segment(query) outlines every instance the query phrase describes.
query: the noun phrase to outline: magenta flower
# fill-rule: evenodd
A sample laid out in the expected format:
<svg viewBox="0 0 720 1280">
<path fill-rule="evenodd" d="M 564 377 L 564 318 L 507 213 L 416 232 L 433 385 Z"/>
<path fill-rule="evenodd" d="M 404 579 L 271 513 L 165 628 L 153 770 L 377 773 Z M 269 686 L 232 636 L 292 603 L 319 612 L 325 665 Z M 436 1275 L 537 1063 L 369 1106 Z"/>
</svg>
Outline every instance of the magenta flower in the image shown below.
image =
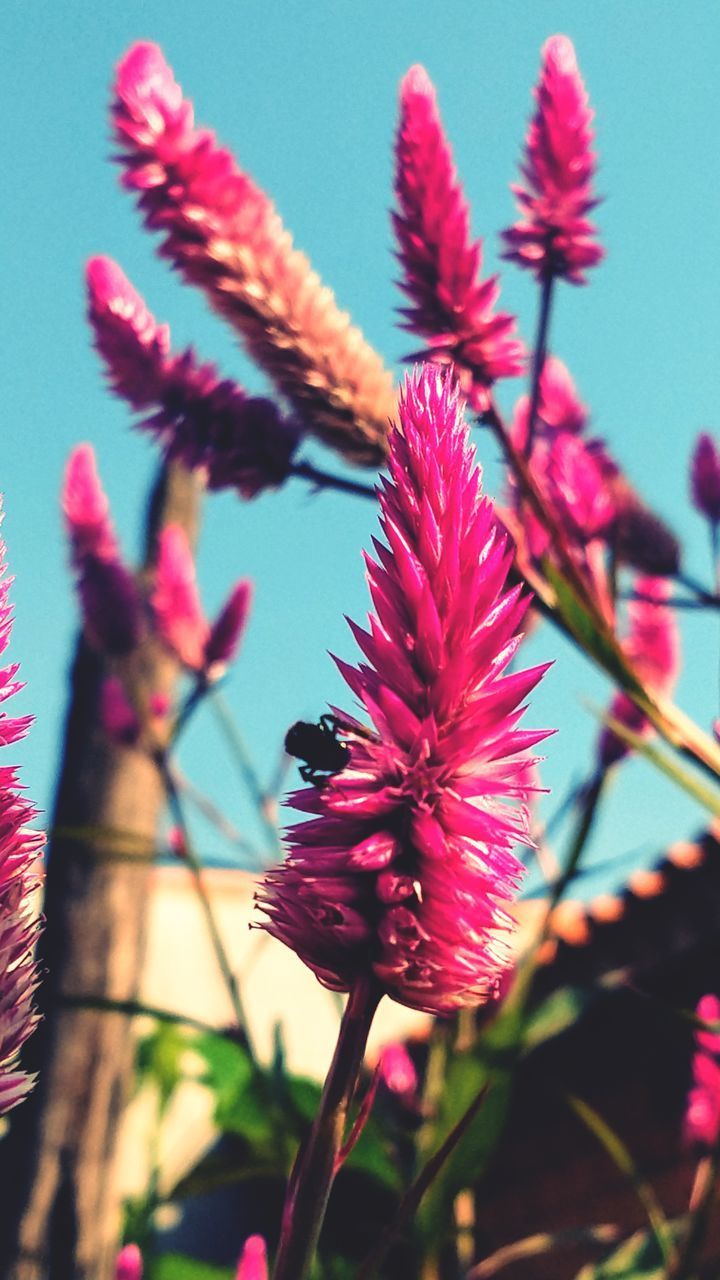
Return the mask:
<svg viewBox="0 0 720 1280">
<path fill-rule="evenodd" d="M 141 1252 L 137 1244 L 128 1244 L 121 1249 L 116 1258 L 114 1276 L 114 1280 L 143 1280 L 143 1261 Z"/>
<path fill-rule="evenodd" d="M 669 603 L 670 585 L 667 578 L 638 577 L 635 582 L 635 593 L 639 598 L 628 604 L 629 631 L 621 647 L 637 675 L 651 694 L 668 695 L 672 692 L 680 670 L 680 638 L 675 612 Z M 611 702 L 609 715 L 633 732 L 644 737 L 653 734 L 652 726 L 627 693 L 618 688 Z M 624 758 L 631 748 L 607 725 L 601 732 L 598 747 L 600 767 L 607 768 Z"/>
<path fill-rule="evenodd" d="M 713 525 L 720 523 L 720 450 L 709 433 L 701 433 L 697 438 L 691 461 L 691 493 L 693 502 L 697 510 Z"/>
<path fill-rule="evenodd" d="M 179 354 L 171 353 L 169 326 L 159 325 L 119 267 L 108 257 L 91 258 L 87 268 L 89 315 L 97 349 L 104 362 L 112 390 L 143 416 L 139 424 L 157 439 L 169 460 L 177 459 L 191 469 L 204 469 L 210 489 L 234 487 L 248 499 L 265 488 L 280 485 L 289 473 L 300 430 L 280 414 L 273 402 L 261 397 L 250 397 L 232 380 L 221 380 L 212 365 L 199 363 L 191 348 Z"/>
<path fill-rule="evenodd" d="M 693 1083 L 688 1096 L 684 1126 L 684 1135 L 687 1145 L 708 1149 L 715 1147 L 720 1137 L 720 1033 L 698 1030 L 695 1037 L 696 1049 L 693 1059 Z M 720 1022 L 720 999 L 715 995 L 709 994 L 702 997 L 696 1009 L 697 1016 L 705 1022 L 715 1023 Z"/>
<path fill-rule="evenodd" d="M 405 75 L 400 92 L 400 117 L 396 141 L 395 188 L 399 211 L 392 214 L 403 274 L 400 285 L 412 304 L 403 310 L 403 327 L 428 339 L 427 358 L 452 363 L 471 405 L 481 413 L 490 407 L 492 385 L 499 379 L 518 375 L 524 368 L 524 346 L 515 334 L 516 320 L 511 314 L 493 312 L 500 294 L 497 276 L 481 281 L 482 240 L 471 241 L 469 208 L 458 179 L 438 110 L 435 89 L 423 67 L 415 66 Z"/>
<path fill-rule="evenodd" d="M 89 644 L 101 653 L 117 656 L 127 654 L 138 645 L 144 630 L 144 605 L 132 572 L 122 561 L 109 513 L 109 505 L 99 478 L 92 446 L 78 445 L 71 453 L 66 469 L 61 499 L 83 618 L 84 632 Z"/>
<path fill-rule="evenodd" d="M 237 1267 L 235 1280 L 268 1280 L 267 1255 L 266 1246 L 263 1237 L 257 1235 L 249 1237 L 246 1241 Z"/>
<path fill-rule="evenodd" d="M 271 201 L 247 176 L 209 130 L 195 127 L 192 104 L 185 99 L 158 45 L 137 42 L 118 64 L 112 120 L 124 169 L 123 184 L 138 194 L 147 225 L 163 235 L 161 251 L 189 281 L 203 289 L 212 305 L 233 324 L 254 360 L 265 370 L 306 427 L 356 463 L 377 464 L 384 457 L 389 416 L 394 412 L 395 398 L 390 374 L 311 267 L 306 257 L 295 248 Z"/>
<path fill-rule="evenodd" d="M 37 1024 L 37 1015 L 33 1007 L 33 996 L 38 980 L 34 952 L 39 926 L 31 901 L 39 885 L 38 860 L 44 844 L 44 834 L 28 829 L 37 812 L 24 797 L 15 766 L 4 764 L 0 769 L 0 1116 L 21 1102 L 33 1086 L 34 1078 L 20 1068 L 19 1053 Z M 10 583 L 6 576 L 5 545 L 0 543 L 0 654 L 7 649 L 12 626 L 12 616 L 8 598 Z M 13 717 L 3 712 L 0 716 L 0 743 L 4 747 L 24 738 L 32 721 L 31 716 Z M 16 680 L 18 666 L 13 664 L 0 669 L 0 701 L 4 702 L 23 686 Z"/>
<path fill-rule="evenodd" d="M 535 428 L 538 436 L 548 436 L 560 432 L 578 435 L 583 433 L 589 421 L 589 411 L 580 399 L 572 377 L 564 362 L 552 355 L 547 355 L 540 376 L 540 391 Z M 527 444 L 530 397 L 524 394 L 515 405 L 512 427 L 513 442 L 518 449 L 525 452 Z"/>
<path fill-rule="evenodd" d="M 265 929 L 291 947 L 328 987 L 346 991 L 370 968 L 388 995 L 408 1006 L 439 1014 L 492 997 L 509 956 L 502 937 L 514 924 L 507 909 L 524 871 L 513 846 L 528 841 L 528 753 L 547 733 L 518 729 L 524 700 L 546 668 L 504 674 L 520 643 L 518 628 L 528 605 L 518 587 L 505 591 L 512 556 L 482 486 L 456 386 L 430 365 L 406 380 L 397 427 L 390 437 L 389 478 L 382 480 L 379 495 L 384 543 L 376 542 L 377 561 L 367 558 L 370 590 L 376 611 L 366 630 L 350 624 L 366 660 L 356 667 L 338 661 L 341 673 L 373 723 L 373 732 L 340 713 L 340 736 L 349 751 L 349 764 L 325 783 L 295 793 L 292 804 L 312 817 L 291 829 L 287 862 L 266 876 L 260 896 Z"/>
<path fill-rule="evenodd" d="M 531 270 L 540 281 L 557 275 L 577 284 L 586 283 L 586 270 L 603 260 L 604 252 L 597 240 L 597 231 L 586 216 L 597 203 L 592 190 L 596 157 L 591 148 L 593 137 L 591 126 L 593 115 L 578 67 L 572 42 L 564 35 L 550 37 L 543 47 L 540 80 L 535 90 L 536 110 L 528 129 L 522 173 L 524 182 L 513 187 L 521 217 L 503 236 L 506 247 L 504 256 Z"/>
<path fill-rule="evenodd" d="M 381 1052 L 378 1065 L 380 1078 L 385 1087 L 407 1105 L 417 1102 L 418 1084 L 418 1074 L 412 1059 L 405 1045 L 401 1042 L 394 1042 L 384 1046 Z"/>
<path fill-rule="evenodd" d="M 245 579 L 238 582 L 212 625 L 208 625 L 199 596 L 194 559 L 185 531 L 179 525 L 169 524 L 160 534 L 151 603 L 159 636 L 184 666 L 211 680 L 217 679 L 237 654 L 248 618 L 252 596 L 252 584 Z"/>
</svg>

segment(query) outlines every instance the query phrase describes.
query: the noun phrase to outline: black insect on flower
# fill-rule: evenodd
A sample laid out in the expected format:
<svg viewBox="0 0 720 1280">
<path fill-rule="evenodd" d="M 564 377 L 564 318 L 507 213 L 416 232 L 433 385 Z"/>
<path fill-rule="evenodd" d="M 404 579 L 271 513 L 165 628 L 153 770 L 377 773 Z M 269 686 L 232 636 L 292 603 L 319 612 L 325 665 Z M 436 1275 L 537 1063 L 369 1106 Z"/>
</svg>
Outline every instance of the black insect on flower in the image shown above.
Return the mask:
<svg viewBox="0 0 720 1280">
<path fill-rule="evenodd" d="M 286 753 L 306 763 L 299 766 L 299 772 L 305 782 L 321 788 L 330 777 L 342 771 L 350 761 L 350 748 L 337 737 L 341 726 L 335 715 L 324 714 L 317 723 L 298 721 L 287 732 L 284 745 Z"/>
</svg>

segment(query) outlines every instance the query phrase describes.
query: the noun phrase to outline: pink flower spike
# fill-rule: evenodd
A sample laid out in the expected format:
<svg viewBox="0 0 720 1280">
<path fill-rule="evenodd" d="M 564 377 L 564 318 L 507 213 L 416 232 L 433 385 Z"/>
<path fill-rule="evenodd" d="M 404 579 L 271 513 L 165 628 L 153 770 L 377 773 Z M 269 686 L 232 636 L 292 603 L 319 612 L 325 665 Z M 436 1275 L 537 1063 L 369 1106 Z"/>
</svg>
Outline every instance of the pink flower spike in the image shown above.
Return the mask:
<svg viewBox="0 0 720 1280">
<path fill-rule="evenodd" d="M 687 1146 L 705 1149 L 714 1148 L 720 1138 L 720 1034 L 697 1029 L 695 1038 L 696 1046 L 692 1067 L 693 1082 L 688 1096 L 684 1126 L 684 1138 Z M 697 1016 L 706 1022 L 720 1022 L 720 999 L 715 995 L 708 994 L 702 997 L 696 1009 Z"/>
<path fill-rule="evenodd" d="M 670 695 L 675 685 L 681 667 L 680 638 L 675 612 L 669 604 L 671 586 L 667 578 L 639 577 L 635 579 L 634 590 L 639 598 L 628 604 L 629 632 L 622 644 L 623 651 L 650 693 Z M 646 737 L 652 734 L 652 726 L 626 692 L 620 689 L 615 693 L 610 706 L 610 715 L 633 732 Z M 607 725 L 601 732 L 598 748 L 599 763 L 605 769 L 623 759 L 631 749 Z"/>
<path fill-rule="evenodd" d="M 142 1280 L 143 1274 L 143 1261 L 141 1252 L 137 1244 L 128 1244 L 121 1249 L 116 1258 L 114 1276 L 114 1280 Z"/>
<path fill-rule="evenodd" d="M 119 656 L 129 653 L 140 641 L 144 628 L 143 603 L 133 575 L 122 561 L 109 513 L 109 505 L 99 479 L 92 446 L 84 444 L 72 451 L 66 469 L 61 499 L 61 504 L 70 541 L 71 555 L 83 617 L 84 632 L 88 643 L 102 654 Z"/>
<path fill-rule="evenodd" d="M 204 661 L 204 652 L 208 636 L 208 627 L 199 598 L 194 559 L 184 530 L 179 525 L 169 524 L 161 532 L 158 543 L 158 553 L 151 602 L 159 636 L 185 666 L 192 670 L 201 671 Z"/>
<path fill-rule="evenodd" d="M 29 829 L 37 811 L 24 797 L 14 767 L 5 765 L 0 770 L 0 1115 L 4 1115 L 21 1102 L 33 1087 L 34 1078 L 21 1068 L 19 1059 L 22 1047 L 35 1028 L 38 1018 L 33 1005 L 33 996 L 38 980 L 34 954 L 40 924 L 32 902 L 40 883 L 39 862 L 44 843 L 44 834 Z M 5 547 L 0 542 L 0 655 L 8 646 L 12 626 L 12 614 L 8 599 L 10 581 L 6 576 Z M 0 743 L 5 746 L 24 737 L 31 722 L 31 717 L 13 717 L 3 713 L 0 717 Z M 6 666 L 0 673 L 4 696 L 10 696 L 21 687 L 15 679 L 17 666 Z"/>
<path fill-rule="evenodd" d="M 691 493 L 693 502 L 697 510 L 713 525 L 720 524 L 720 450 L 711 435 L 707 433 L 701 433 L 697 438 L 691 461 Z"/>
<path fill-rule="evenodd" d="M 352 461 L 376 465 L 384 459 L 389 418 L 396 407 L 392 378 L 376 354 L 293 243 L 270 199 L 242 169 L 209 129 L 195 127 L 192 104 L 183 95 L 158 45 L 140 42 L 132 46 L 117 67 L 112 117 L 125 186 L 136 193 L 148 227 L 162 233 L 161 251 L 191 284 L 201 287 L 213 307 L 231 322 L 252 358 L 266 372 L 304 426 Z"/>
<path fill-rule="evenodd" d="M 498 379 L 515 376 L 523 371 L 525 348 L 515 333 L 516 321 L 512 315 L 493 312 L 499 296 L 497 277 L 481 280 L 482 240 L 471 241 L 469 207 L 456 174 L 451 150 L 442 126 L 433 85 L 423 67 L 415 66 L 406 74 L 400 89 L 400 115 L 395 148 L 395 187 L 398 209 L 392 216 L 403 275 L 399 285 L 410 299 L 410 306 L 402 310 L 403 327 L 428 339 L 428 358 L 452 364 L 473 408 L 482 413 L 490 406 L 492 386 Z"/>
<path fill-rule="evenodd" d="M 210 678 L 217 679 L 237 655 L 248 620 L 253 592 L 252 582 L 242 579 L 235 587 L 213 624 L 205 647 L 204 666 Z"/>
<path fill-rule="evenodd" d="M 253 1235 L 246 1240 L 243 1251 L 238 1263 L 235 1280 L 268 1280 L 267 1253 L 264 1238 L 258 1235 Z"/>
<path fill-rule="evenodd" d="M 535 759 L 532 749 L 547 733 L 517 728 L 528 695 L 546 668 L 506 673 L 519 642 L 519 630 L 527 605 L 516 589 L 506 590 L 512 556 L 489 499 L 482 495 L 481 476 L 470 440 L 458 387 L 439 369 L 428 364 L 407 379 L 400 399 L 398 424 L 390 437 L 389 475 L 379 487 L 380 520 L 385 542 L 376 541 L 377 560 L 365 557 L 374 610 L 367 630 L 351 625 L 365 659 L 356 668 L 338 660 L 340 672 L 372 722 L 372 730 L 337 712 L 337 734 L 350 759 L 342 770 L 296 793 L 292 804 L 310 817 L 289 830 L 289 858 L 266 876 L 258 896 L 266 930 L 292 948 L 325 985 L 342 992 L 371 971 L 390 997 L 412 1008 L 440 1014 L 492 998 L 511 958 L 502 938 L 514 925 L 509 909 L 524 871 L 514 846 L 530 842 L 528 764 Z"/>
<path fill-rule="evenodd" d="M 248 396 L 238 383 L 220 379 L 213 365 L 200 363 L 191 348 L 179 354 L 171 353 L 169 326 L 159 325 L 119 267 L 110 258 L 92 258 L 87 267 L 88 313 L 97 349 L 103 361 L 112 390 L 134 409 L 145 414 L 138 425 L 156 437 L 169 460 L 177 459 L 191 469 L 204 469 L 210 489 L 234 487 L 248 499 L 265 488 L 281 484 L 288 474 L 299 437 L 298 426 L 282 417 L 275 405 L 265 398 Z"/>
<path fill-rule="evenodd" d="M 572 377 L 565 364 L 555 356 L 549 354 L 544 363 L 540 379 L 540 394 L 535 431 L 540 436 L 563 432 L 579 435 L 583 433 L 588 423 L 589 417 L 588 409 L 580 399 Z M 525 451 L 527 446 L 527 426 L 529 410 L 529 396 L 525 395 L 518 400 L 514 413 L 512 427 L 513 442 L 518 449 Z"/>
<path fill-rule="evenodd" d="M 412 1059 L 405 1045 L 399 1041 L 385 1046 L 381 1052 L 379 1062 L 380 1079 L 387 1089 L 402 1101 L 410 1103 L 416 1100 L 418 1085 L 418 1075 Z"/>
<path fill-rule="evenodd" d="M 513 186 L 521 216 L 519 221 L 503 233 L 506 248 L 504 256 L 531 270 L 538 280 L 561 277 L 575 284 L 586 284 L 586 270 L 602 261 L 605 253 L 597 240 L 597 231 L 586 216 L 597 203 L 592 190 L 596 157 L 591 148 L 593 139 L 592 123 L 593 115 L 578 67 L 572 42 L 564 35 L 550 37 L 543 47 L 540 80 L 535 90 L 536 110 L 528 128 L 522 172 L 523 183 Z"/>
</svg>

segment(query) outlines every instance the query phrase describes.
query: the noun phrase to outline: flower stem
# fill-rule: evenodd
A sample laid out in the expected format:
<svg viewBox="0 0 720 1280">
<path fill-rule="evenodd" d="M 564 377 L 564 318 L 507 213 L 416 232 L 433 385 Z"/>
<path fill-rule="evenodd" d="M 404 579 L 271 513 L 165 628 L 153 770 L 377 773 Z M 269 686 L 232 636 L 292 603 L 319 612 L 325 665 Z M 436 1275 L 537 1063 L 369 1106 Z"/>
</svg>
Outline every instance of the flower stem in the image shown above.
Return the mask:
<svg viewBox="0 0 720 1280">
<path fill-rule="evenodd" d="M 302 460 L 291 465 L 290 475 L 308 480 L 318 489 L 328 488 L 375 500 L 376 492 L 374 487 L 319 469 L 308 462 Z"/>
<path fill-rule="evenodd" d="M 533 439 L 540 399 L 541 383 L 542 374 L 546 358 L 548 334 L 553 291 L 554 275 L 550 273 L 544 276 L 542 283 L 537 335 L 533 357 L 527 439 L 525 454 L 529 458 L 532 449 Z"/>
<path fill-rule="evenodd" d="M 250 753 L 226 700 L 217 688 L 212 688 L 208 694 L 219 725 L 231 750 L 248 793 L 256 809 L 259 819 L 270 842 L 270 848 L 274 857 L 279 857 L 281 849 L 280 836 L 276 825 L 268 815 L 268 794 L 263 788 Z"/>
<path fill-rule="evenodd" d="M 372 978 L 364 977 L 358 980 L 350 993 L 341 1024 L 335 1052 L 325 1083 L 318 1112 L 307 1140 L 298 1153 L 287 1189 L 280 1243 L 273 1280 L 304 1280 L 316 1249 L 335 1173 L 336 1160 L 342 1144 L 349 1109 L 355 1089 L 371 1024 L 382 993 Z"/>
</svg>

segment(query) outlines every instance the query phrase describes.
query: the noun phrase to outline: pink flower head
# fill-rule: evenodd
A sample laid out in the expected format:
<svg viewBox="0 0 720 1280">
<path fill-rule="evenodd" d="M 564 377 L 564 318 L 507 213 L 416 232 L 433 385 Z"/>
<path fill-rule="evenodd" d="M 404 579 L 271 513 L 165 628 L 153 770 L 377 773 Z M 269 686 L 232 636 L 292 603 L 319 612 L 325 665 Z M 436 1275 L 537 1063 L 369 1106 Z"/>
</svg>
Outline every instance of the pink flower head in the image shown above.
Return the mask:
<svg viewBox="0 0 720 1280">
<path fill-rule="evenodd" d="M 687 1145 L 708 1148 L 715 1147 L 720 1137 L 720 1033 L 698 1030 L 696 1034 L 696 1051 L 693 1058 L 693 1083 L 688 1096 L 684 1127 L 684 1135 Z M 698 1017 L 707 1022 L 720 1022 L 720 999 L 714 995 L 705 995 L 699 1002 L 696 1010 Z"/>
<path fill-rule="evenodd" d="M 195 127 L 192 104 L 185 99 L 158 45 L 140 42 L 132 46 L 118 65 L 112 118 L 126 187 L 136 192 L 148 226 L 162 233 L 162 252 L 192 284 L 202 287 L 212 305 L 235 326 L 253 359 L 265 370 L 309 431 L 314 432 L 354 462 L 377 464 L 384 457 L 389 416 L 393 413 L 395 401 L 391 375 L 312 270 L 306 257 L 295 248 L 271 201 L 242 170 L 209 130 Z"/>
<path fill-rule="evenodd" d="M 210 489 L 234 487 L 247 499 L 268 486 L 279 485 L 287 477 L 299 436 L 298 427 L 282 417 L 270 399 L 249 396 L 232 380 L 221 380 L 211 363 L 200 364 L 191 348 L 180 354 L 171 353 L 169 326 L 159 325 L 119 267 L 108 257 L 91 258 L 87 268 L 89 316 L 97 349 L 105 365 L 111 387 L 131 408 L 144 414 L 140 424 L 158 440 L 169 460 L 177 459 L 192 469 L 205 469 Z"/>
<path fill-rule="evenodd" d="M 528 129 L 522 173 L 524 182 L 512 187 L 522 217 L 502 235 L 507 249 L 504 256 L 531 270 L 539 280 L 554 276 L 563 277 L 576 284 L 586 283 L 586 270 L 603 260 L 604 252 L 597 240 L 596 229 L 586 216 L 597 203 L 592 190 L 596 157 L 591 148 L 593 137 L 591 126 L 593 115 L 578 67 L 572 42 L 565 36 L 555 35 L 545 42 L 539 83 L 535 90 L 536 110 Z"/>
<path fill-rule="evenodd" d="M 517 587 L 505 590 L 512 555 L 481 486 L 481 475 L 468 437 L 458 387 L 428 364 L 407 379 L 399 408 L 399 423 L 390 437 L 389 477 L 380 481 L 380 520 L 386 542 L 375 541 L 376 559 L 367 558 L 369 585 L 376 612 L 366 629 L 350 624 L 366 660 L 356 667 L 338 661 L 339 670 L 373 723 L 372 732 L 339 712 L 339 733 L 350 757 L 342 771 L 295 794 L 292 804 L 312 816 L 290 830 L 287 862 L 267 875 L 258 899 L 267 917 L 263 927 L 291 947 L 328 987 L 347 991 L 370 968 L 386 992 L 404 1005 L 440 1014 L 491 998 L 509 958 L 502 936 L 514 924 L 507 909 L 524 871 L 513 846 L 529 842 L 526 771 L 529 752 L 547 733 L 518 729 L 526 697 L 547 668 L 505 673 L 520 644 L 519 626 L 528 604 Z"/>
<path fill-rule="evenodd" d="M 720 522 L 720 450 L 709 433 L 701 433 L 696 442 L 691 461 L 691 491 L 693 503 L 698 511 L 715 526 Z"/>
<path fill-rule="evenodd" d="M 387 1089 L 401 1100 L 407 1102 L 416 1101 L 418 1086 L 418 1075 L 412 1059 L 405 1045 L 399 1041 L 385 1046 L 381 1052 L 379 1062 L 380 1078 Z"/>
<path fill-rule="evenodd" d="M 410 306 L 402 310 L 403 327 L 428 339 L 428 358 L 452 363 L 472 406 L 481 412 L 489 408 L 493 382 L 523 372 L 525 348 L 515 334 L 516 320 L 510 314 L 493 312 L 500 294 L 496 276 L 481 281 L 482 240 L 471 241 L 469 209 L 453 164 L 452 153 L 440 119 L 435 90 L 423 66 L 413 66 L 403 80 L 400 93 L 400 118 L 396 141 L 395 188 L 398 206 L 393 218 L 403 276 L 399 284 L 410 300 Z"/>
<path fill-rule="evenodd" d="M 205 668 L 212 677 L 217 678 L 235 658 L 240 646 L 248 620 L 252 599 L 252 583 L 247 580 L 242 580 L 237 583 L 213 624 L 205 646 L 204 659 Z"/>
<path fill-rule="evenodd" d="M 639 597 L 628 605 L 629 630 L 622 648 L 631 665 L 651 694 L 668 695 L 672 692 L 680 670 L 680 636 L 674 611 L 668 602 L 671 588 L 667 578 L 638 577 L 635 582 L 635 593 Z M 626 692 L 618 688 L 611 702 L 610 715 L 637 735 L 650 736 L 653 727 Z M 600 764 L 606 768 L 622 759 L 631 749 L 607 725 L 601 732 L 598 749 Z"/>
<path fill-rule="evenodd" d="M 36 1026 L 37 1016 L 33 1007 L 33 994 L 38 982 L 34 951 L 39 927 L 31 899 L 40 882 L 36 866 L 44 844 L 44 834 L 28 829 L 37 812 L 24 797 L 14 765 L 0 765 L 0 1116 L 21 1102 L 33 1085 L 35 1079 L 20 1068 L 19 1057 L 23 1045 Z M 5 577 L 5 547 L 0 544 L 0 653 L 4 653 L 10 638 L 12 616 L 8 598 L 10 580 Z M 33 717 L 12 717 L 3 712 L 0 716 L 0 745 L 11 745 L 24 737 Z M 4 702 L 23 686 L 16 680 L 17 664 L 0 669 L 0 701 Z"/>
<path fill-rule="evenodd" d="M 246 1240 L 243 1251 L 238 1263 L 235 1280 L 268 1280 L 267 1253 L 264 1238 L 258 1235 L 253 1235 Z"/>
<path fill-rule="evenodd" d="M 128 1244 L 121 1249 L 116 1258 L 114 1276 L 114 1280 L 142 1280 L 143 1274 L 143 1261 L 141 1252 L 137 1244 Z"/>
<path fill-rule="evenodd" d="M 154 585 L 151 602 L 159 636 L 186 667 L 198 671 L 203 668 L 205 647 L 208 636 L 208 627 L 199 598 L 194 559 L 185 531 L 178 524 L 169 524 L 160 532 Z"/>
<path fill-rule="evenodd" d="M 129 653 L 141 640 L 144 625 L 142 600 L 133 575 L 122 561 L 109 513 L 109 506 L 96 469 L 94 453 L 90 445 L 81 445 L 71 452 L 66 469 L 61 500 L 82 611 L 85 635 L 89 643 L 101 653 L 118 656 Z"/>
<path fill-rule="evenodd" d="M 535 426 L 535 432 L 540 436 L 561 432 L 576 435 L 582 434 L 588 424 L 589 416 L 587 408 L 580 399 L 572 377 L 564 362 L 552 355 L 548 355 L 544 363 L 540 379 L 540 395 Z M 518 449 L 526 451 L 528 431 L 529 396 L 525 395 L 518 400 L 515 409 L 512 426 L 513 441 Z"/>
</svg>

